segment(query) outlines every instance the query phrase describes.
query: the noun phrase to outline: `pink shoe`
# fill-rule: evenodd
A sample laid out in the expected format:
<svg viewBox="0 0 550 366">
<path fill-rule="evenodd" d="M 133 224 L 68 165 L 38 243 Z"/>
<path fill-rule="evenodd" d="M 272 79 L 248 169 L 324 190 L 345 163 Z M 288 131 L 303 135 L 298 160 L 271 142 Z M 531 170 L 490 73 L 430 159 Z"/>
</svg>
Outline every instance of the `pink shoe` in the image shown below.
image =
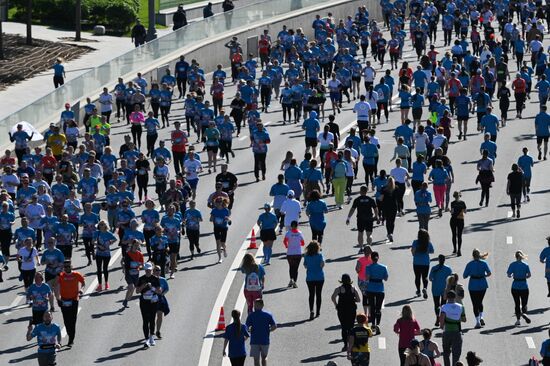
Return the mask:
<svg viewBox="0 0 550 366">
<path fill-rule="evenodd" d="M 106 282 L 105 287 L 105 288 L 107 291 L 110 287 L 108 282 Z"/>
<path fill-rule="evenodd" d="M 96 291 L 102 291 L 103 290 L 102 285 L 103 284 L 99 284 L 96 289 Z"/>
</svg>

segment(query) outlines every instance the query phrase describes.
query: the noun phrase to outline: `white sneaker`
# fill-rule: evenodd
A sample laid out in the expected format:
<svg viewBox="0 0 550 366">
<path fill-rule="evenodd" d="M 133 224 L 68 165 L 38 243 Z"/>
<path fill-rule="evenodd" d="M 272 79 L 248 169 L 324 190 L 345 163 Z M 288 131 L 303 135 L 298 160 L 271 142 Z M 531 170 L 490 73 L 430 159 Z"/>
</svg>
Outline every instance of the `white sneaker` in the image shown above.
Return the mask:
<svg viewBox="0 0 550 366">
<path fill-rule="evenodd" d="M 151 336 L 149 339 L 149 342 L 150 346 L 155 346 L 156 344 L 154 337 L 155 336 Z"/>
<path fill-rule="evenodd" d="M 515 326 L 520 326 L 520 324 L 521 324 L 519 319 L 515 322 Z"/>
<path fill-rule="evenodd" d="M 223 260 L 221 257 L 218 261 L 218 264 L 220 264 L 224 261 Z"/>
<path fill-rule="evenodd" d="M 145 340 L 144 343 L 144 348 L 147 349 L 150 347 L 150 340 Z"/>
</svg>

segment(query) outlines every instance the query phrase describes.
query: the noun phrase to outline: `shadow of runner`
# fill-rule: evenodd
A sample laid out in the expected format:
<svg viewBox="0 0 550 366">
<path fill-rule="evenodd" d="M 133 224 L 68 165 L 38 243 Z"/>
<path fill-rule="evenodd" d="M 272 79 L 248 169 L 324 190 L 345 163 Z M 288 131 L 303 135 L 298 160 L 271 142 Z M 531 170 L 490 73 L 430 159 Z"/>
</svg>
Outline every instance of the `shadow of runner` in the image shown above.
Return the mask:
<svg viewBox="0 0 550 366">
<path fill-rule="evenodd" d="M 301 324 L 309 322 L 309 318 L 307 319 L 301 320 L 288 322 L 284 323 L 279 323 L 277 324 L 277 328 L 285 328 L 289 327 L 291 328 Z"/>
<path fill-rule="evenodd" d="M 312 363 L 317 362 L 326 361 L 337 358 L 346 358 L 345 353 L 339 352 L 334 352 L 326 354 L 303 359 L 299 362 L 304 363 Z"/>
<path fill-rule="evenodd" d="M 119 359 L 124 358 L 130 355 L 140 351 L 144 350 L 143 343 L 142 339 L 137 341 L 125 343 L 120 346 L 111 348 L 110 352 L 115 352 L 120 350 L 137 347 L 133 349 L 125 352 L 119 353 L 104 357 L 97 358 L 94 363 L 101 363 L 105 362 Z"/>
</svg>

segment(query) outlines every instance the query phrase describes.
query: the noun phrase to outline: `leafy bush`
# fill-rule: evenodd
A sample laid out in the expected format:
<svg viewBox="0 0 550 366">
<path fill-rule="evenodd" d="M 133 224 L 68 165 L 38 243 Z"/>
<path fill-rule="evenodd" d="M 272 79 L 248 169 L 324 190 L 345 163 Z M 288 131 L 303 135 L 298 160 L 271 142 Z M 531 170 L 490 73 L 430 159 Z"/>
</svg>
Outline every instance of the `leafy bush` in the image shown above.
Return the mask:
<svg viewBox="0 0 550 366">
<path fill-rule="evenodd" d="M 128 30 L 130 26 L 138 16 L 139 8 L 139 0 L 82 0 L 81 7 L 81 18 L 84 23 L 105 25 L 107 29 L 116 32 L 122 33 Z M 74 28 L 75 16 L 75 0 L 33 0 L 33 19 L 42 24 L 65 28 Z M 16 6 L 18 10 L 14 18 L 18 21 L 25 21 L 26 17 L 26 0 L 12 0 L 12 6 Z"/>
</svg>

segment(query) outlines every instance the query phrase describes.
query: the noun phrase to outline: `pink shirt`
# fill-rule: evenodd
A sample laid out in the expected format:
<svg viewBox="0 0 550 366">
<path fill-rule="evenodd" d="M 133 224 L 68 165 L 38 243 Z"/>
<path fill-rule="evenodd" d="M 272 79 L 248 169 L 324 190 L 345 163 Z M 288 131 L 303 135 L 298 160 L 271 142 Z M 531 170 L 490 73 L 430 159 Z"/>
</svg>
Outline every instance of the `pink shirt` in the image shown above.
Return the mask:
<svg viewBox="0 0 550 366">
<path fill-rule="evenodd" d="M 412 339 L 415 338 L 415 335 L 420 332 L 420 327 L 418 323 L 415 319 L 412 320 L 398 319 L 394 326 L 394 332 L 399 333 L 399 339 L 398 348 L 405 348 L 409 347 Z"/>
<path fill-rule="evenodd" d="M 363 256 L 357 260 L 357 262 L 360 266 L 358 274 L 358 279 L 362 281 L 366 281 L 366 267 L 373 263 L 372 259 L 369 257 L 371 256 L 367 257 Z"/>
<path fill-rule="evenodd" d="M 302 251 L 301 247 L 304 246 L 305 241 L 301 231 L 293 229 L 287 232 L 283 241 L 283 243 L 287 249 L 287 255 L 302 255 Z"/>
<path fill-rule="evenodd" d="M 137 112 L 135 111 L 130 114 L 130 122 L 133 124 L 137 124 L 144 123 L 145 119 L 144 114 L 141 112 Z"/>
</svg>

